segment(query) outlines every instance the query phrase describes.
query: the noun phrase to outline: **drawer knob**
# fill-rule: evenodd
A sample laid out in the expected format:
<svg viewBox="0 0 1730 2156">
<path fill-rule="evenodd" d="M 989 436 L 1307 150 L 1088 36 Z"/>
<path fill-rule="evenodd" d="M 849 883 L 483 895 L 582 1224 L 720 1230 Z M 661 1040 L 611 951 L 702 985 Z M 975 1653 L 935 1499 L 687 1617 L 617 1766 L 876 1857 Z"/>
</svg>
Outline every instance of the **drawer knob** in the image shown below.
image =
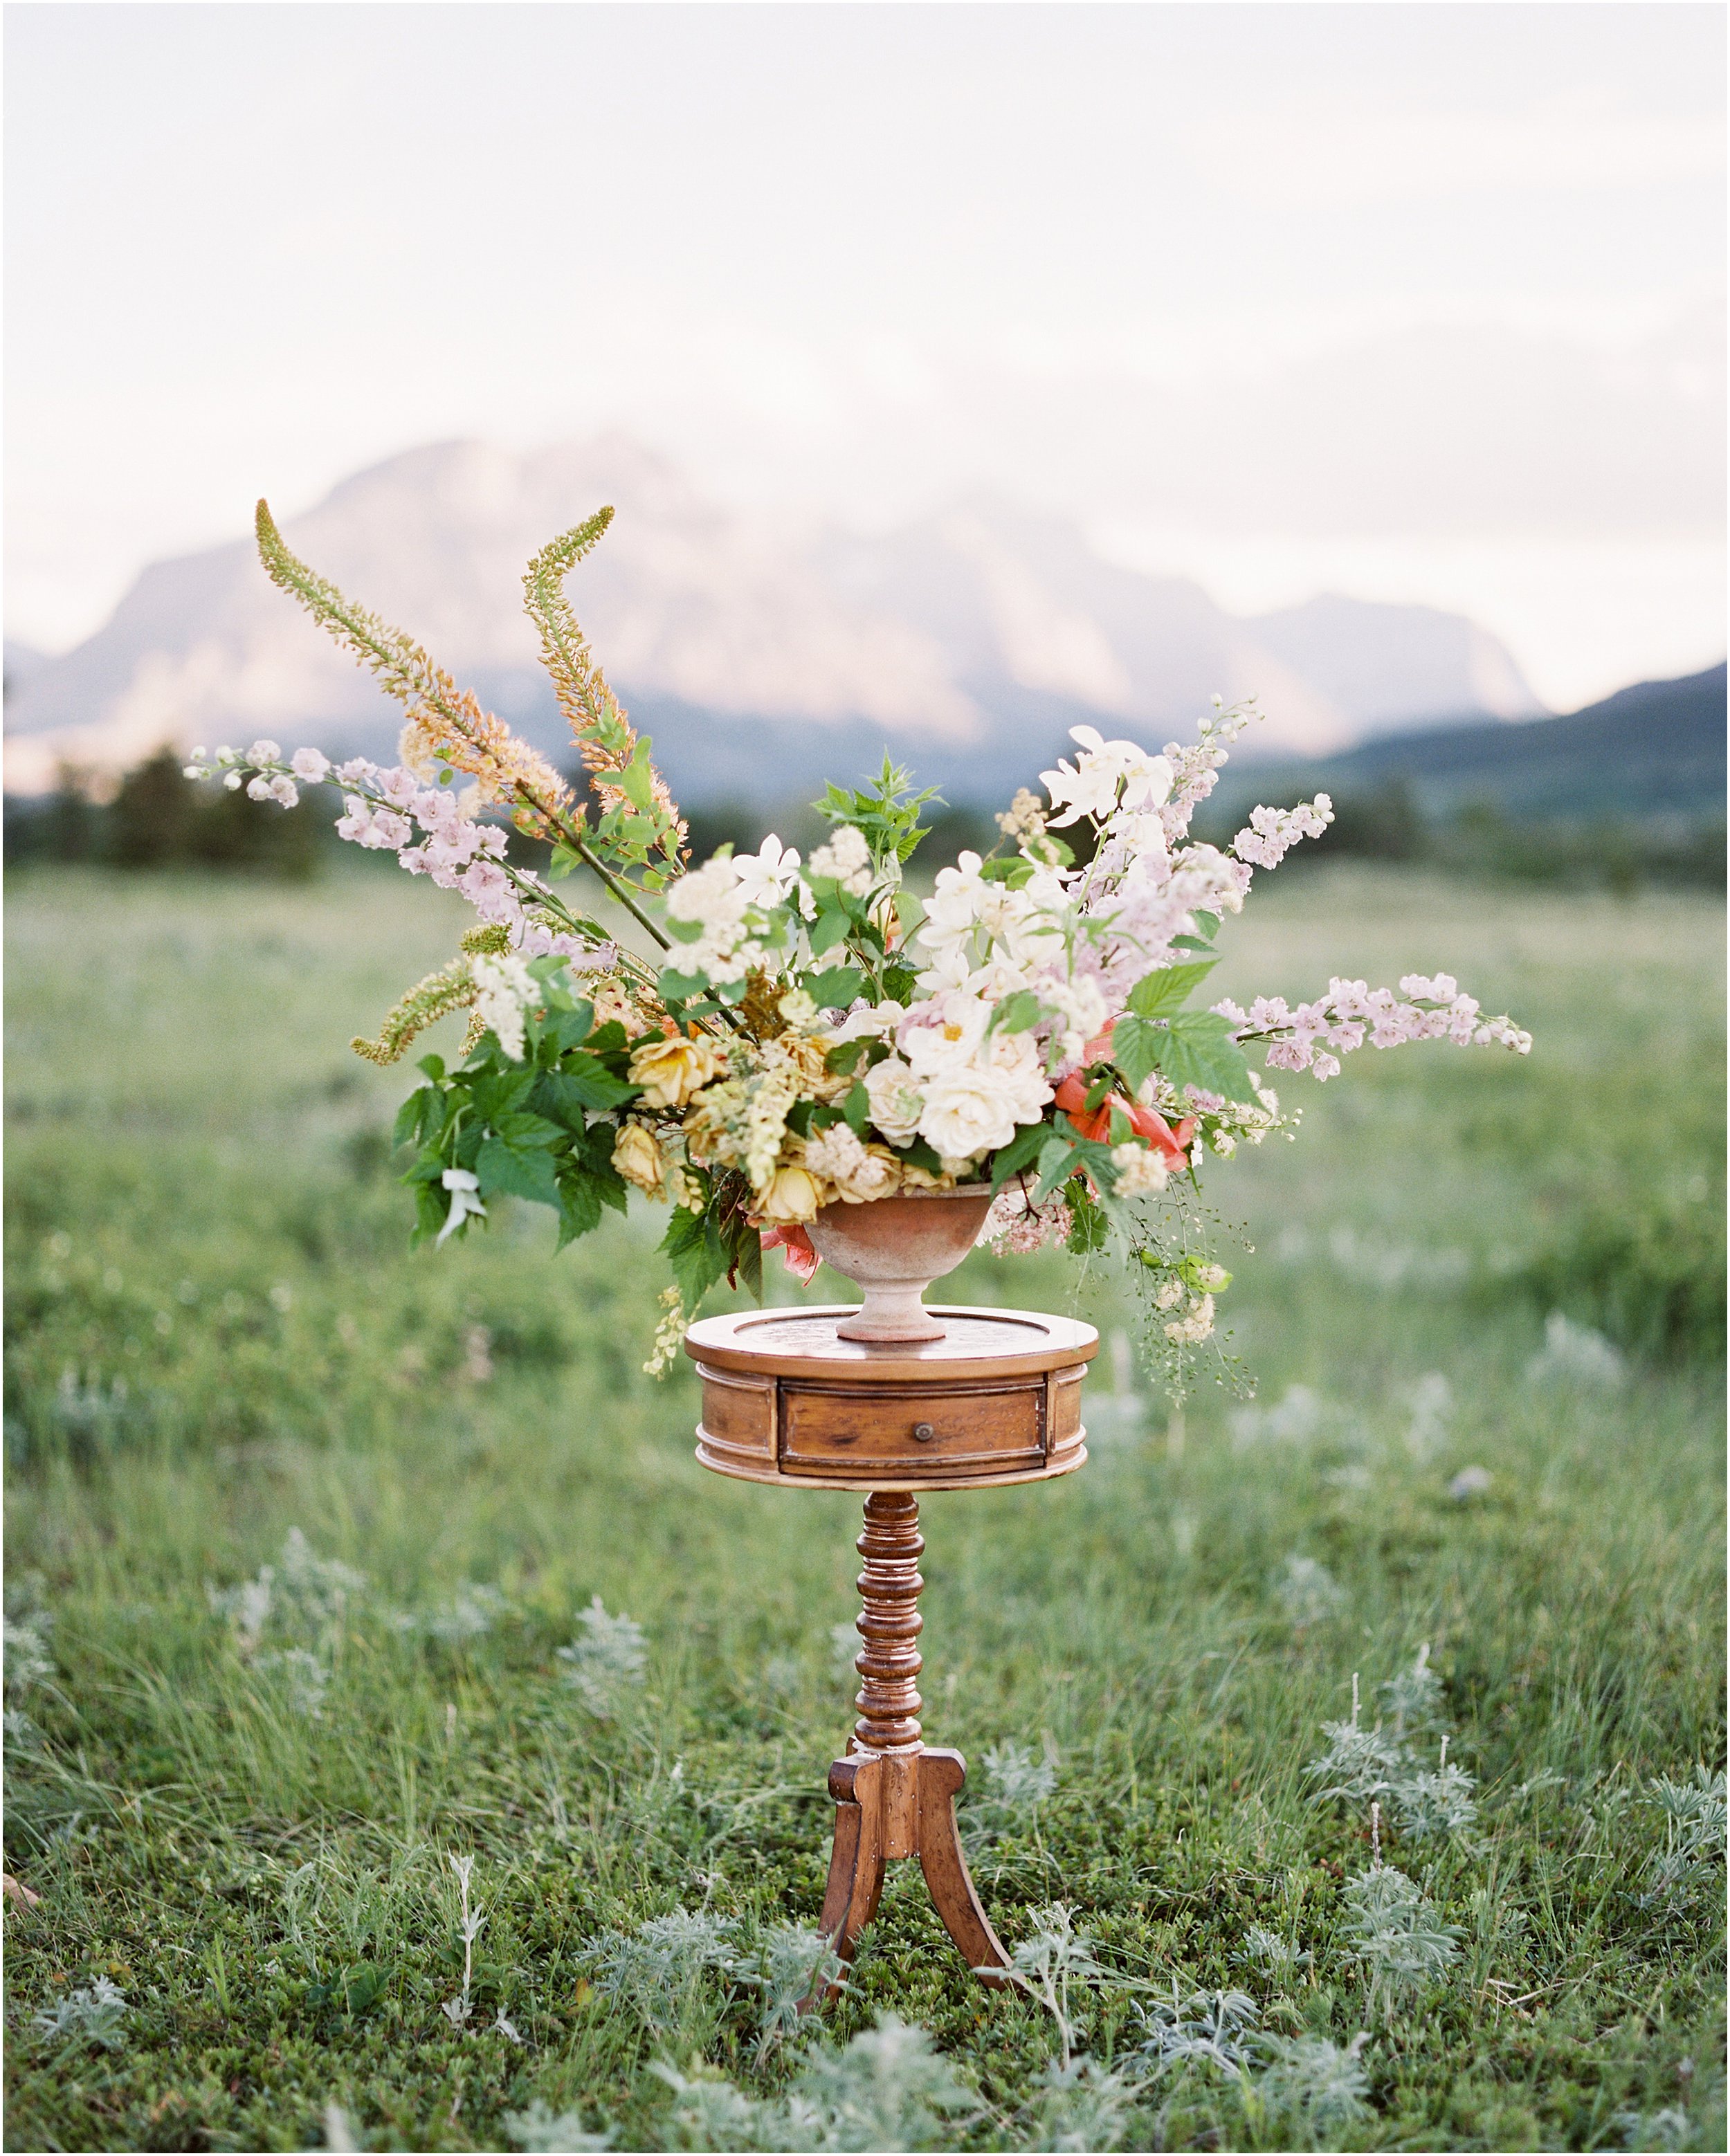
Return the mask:
<svg viewBox="0 0 1730 2156">
<path fill-rule="evenodd" d="M 921 1422 L 914 1424 L 911 1434 L 914 1440 L 923 1443 L 932 1441 L 937 1435 L 934 1426 L 927 1422 Z"/>
</svg>

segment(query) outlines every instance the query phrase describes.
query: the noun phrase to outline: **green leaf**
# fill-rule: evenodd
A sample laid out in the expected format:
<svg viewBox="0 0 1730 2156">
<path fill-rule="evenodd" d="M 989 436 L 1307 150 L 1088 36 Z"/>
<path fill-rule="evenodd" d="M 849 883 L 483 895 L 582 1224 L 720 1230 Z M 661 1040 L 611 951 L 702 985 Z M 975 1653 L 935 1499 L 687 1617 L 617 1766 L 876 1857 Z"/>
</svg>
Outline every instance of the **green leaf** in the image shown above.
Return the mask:
<svg viewBox="0 0 1730 2156">
<path fill-rule="evenodd" d="M 578 1000 L 571 1007 L 551 1011 L 542 1029 L 542 1039 L 553 1057 L 582 1046 L 593 1027 L 593 1005 L 587 1000 Z"/>
<path fill-rule="evenodd" d="M 668 1257 L 687 1314 L 694 1317 L 706 1291 L 728 1270 L 728 1256 L 715 1222 L 708 1214 L 694 1214 L 680 1206 L 675 1209 L 660 1247 Z"/>
<path fill-rule="evenodd" d="M 483 1198 L 501 1191 L 557 1208 L 560 1199 L 554 1165 L 547 1152 L 539 1147 L 518 1149 L 497 1135 L 487 1137 L 480 1147 L 475 1166 Z"/>
<path fill-rule="evenodd" d="M 720 1230 L 727 1260 L 729 1285 L 742 1281 L 748 1291 L 760 1305 L 762 1299 L 762 1252 L 759 1232 L 750 1226 L 741 1212 L 730 1212 Z"/>
<path fill-rule="evenodd" d="M 444 1080 L 446 1075 L 446 1068 L 443 1058 L 435 1053 L 430 1053 L 418 1060 L 418 1067 L 431 1079 L 436 1082 Z"/>
<path fill-rule="evenodd" d="M 534 1097 L 545 1113 L 554 1116 L 568 1127 L 583 1128 L 583 1111 L 607 1112 L 641 1093 L 642 1088 L 612 1075 L 598 1060 L 585 1052 L 577 1051 L 557 1070 L 544 1075 Z"/>
<path fill-rule="evenodd" d="M 865 974 L 855 967 L 839 966 L 821 971 L 807 973 L 801 978 L 798 984 L 807 991 L 819 1008 L 845 1008 L 865 991 Z"/>
<path fill-rule="evenodd" d="M 1024 989 L 1014 992 L 997 1006 L 988 1029 L 1007 1035 L 1027 1031 L 1038 1023 L 1041 1008 L 1038 997 L 1030 991 Z"/>
<path fill-rule="evenodd" d="M 862 1081 L 855 1081 L 841 1104 L 842 1115 L 857 1135 L 863 1136 L 870 1120 L 870 1099 L 865 1086 Z"/>
<path fill-rule="evenodd" d="M 826 1053 L 824 1061 L 826 1069 L 839 1075 L 848 1075 L 854 1071 L 868 1044 L 862 1038 L 839 1044 Z"/>
<path fill-rule="evenodd" d="M 1175 1086 L 1194 1086 L 1239 1101 L 1250 1101 L 1255 1097 L 1244 1052 L 1229 1036 L 1229 1023 L 1222 1014 L 1204 1012 L 1178 1014 L 1171 1019 L 1158 1055 L 1159 1067 Z"/>
<path fill-rule="evenodd" d="M 1204 935 L 1210 940 L 1217 936 L 1221 922 L 1220 916 L 1206 910 L 1197 910 L 1192 916 L 1199 927 Z"/>
<path fill-rule="evenodd" d="M 824 901 L 811 927 L 809 942 L 812 956 L 819 956 L 845 940 L 851 927 L 851 920 L 844 908 Z"/>
<path fill-rule="evenodd" d="M 493 1133 L 516 1147 L 545 1147 L 562 1143 L 567 1134 L 561 1127 L 542 1116 L 526 1111 L 515 1111 L 497 1119 Z"/>
<path fill-rule="evenodd" d="M 649 737 L 640 737 L 630 761 L 617 776 L 616 782 L 633 807 L 641 812 L 649 810 L 653 796 L 653 777 L 650 759 L 651 743 Z"/>
<path fill-rule="evenodd" d="M 1051 1126 L 1041 1122 L 1022 1126 L 1009 1143 L 998 1151 L 993 1158 L 993 1194 L 996 1194 L 1011 1177 L 1031 1165 L 1052 1135 Z"/>
<path fill-rule="evenodd" d="M 683 1003 L 696 996 L 708 985 L 706 976 L 684 973 L 670 966 L 661 970 L 658 983 L 660 993 L 665 1000 Z"/>
<path fill-rule="evenodd" d="M 418 1137 L 434 1090 L 430 1087 L 418 1090 L 405 1099 L 399 1106 L 393 1126 L 393 1143 L 398 1146 Z"/>
<path fill-rule="evenodd" d="M 558 1176 L 559 1224 L 557 1248 L 562 1250 L 567 1243 L 599 1227 L 603 1206 L 598 1178 L 579 1168 L 568 1168 Z"/>
<path fill-rule="evenodd" d="M 916 1137 L 906 1144 L 895 1149 L 902 1159 L 934 1175 L 942 1173 L 942 1161 L 936 1151 L 925 1139 Z"/>
<path fill-rule="evenodd" d="M 1143 1019 L 1166 1016 L 1180 1009 L 1217 961 L 1210 958 L 1204 962 L 1165 968 L 1146 974 L 1133 986 L 1127 999 L 1128 1009 Z"/>
<path fill-rule="evenodd" d="M 1039 1126 L 1048 1133 L 1039 1154 L 1037 1164 L 1040 1178 L 1035 1198 L 1042 1199 L 1067 1180 L 1074 1168 L 1081 1148 L 1075 1141 L 1049 1130 L 1049 1127 Z"/>
<path fill-rule="evenodd" d="M 1147 1019 L 1127 1011 L 1117 1018 L 1112 1031 L 1112 1059 L 1133 1094 L 1159 1065 L 1168 1036 L 1165 1029 Z"/>
<path fill-rule="evenodd" d="M 908 965 L 896 963 L 886 968 L 881 975 L 886 999 L 896 1001 L 905 1006 L 911 1003 L 916 990 L 918 976 L 916 970 Z"/>
</svg>

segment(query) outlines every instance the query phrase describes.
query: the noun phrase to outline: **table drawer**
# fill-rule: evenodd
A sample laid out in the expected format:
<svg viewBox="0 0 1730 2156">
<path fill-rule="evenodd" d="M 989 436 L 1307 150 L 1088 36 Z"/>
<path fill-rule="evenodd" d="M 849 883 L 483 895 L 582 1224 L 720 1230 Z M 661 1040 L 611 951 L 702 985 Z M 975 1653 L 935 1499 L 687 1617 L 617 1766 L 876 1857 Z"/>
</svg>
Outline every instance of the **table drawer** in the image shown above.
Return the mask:
<svg viewBox="0 0 1730 2156">
<path fill-rule="evenodd" d="M 1041 1467 L 1045 1458 L 1045 1383 L 1043 1379 L 1015 1386 L 897 1392 L 891 1397 L 844 1389 L 783 1384 L 778 1460 L 783 1471 L 856 1478 L 877 1471 L 903 1478 L 997 1473 Z"/>
</svg>

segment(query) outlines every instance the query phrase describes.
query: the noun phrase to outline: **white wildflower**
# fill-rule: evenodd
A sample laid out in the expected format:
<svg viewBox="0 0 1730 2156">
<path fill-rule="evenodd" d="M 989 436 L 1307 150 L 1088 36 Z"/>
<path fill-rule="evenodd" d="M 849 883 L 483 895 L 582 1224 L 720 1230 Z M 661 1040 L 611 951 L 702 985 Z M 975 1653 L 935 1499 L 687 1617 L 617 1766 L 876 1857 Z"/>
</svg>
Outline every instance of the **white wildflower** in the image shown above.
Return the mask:
<svg viewBox="0 0 1730 2156">
<path fill-rule="evenodd" d="M 451 1168 L 443 1172 L 440 1183 L 451 1194 L 448 1216 L 435 1240 L 437 1245 L 441 1245 L 470 1217 L 486 1217 L 486 1207 L 478 1196 L 479 1178 L 473 1171 Z"/>
<path fill-rule="evenodd" d="M 870 846 L 863 834 L 856 827 L 843 824 L 835 829 L 829 841 L 815 848 L 809 860 L 809 872 L 813 878 L 834 880 L 844 892 L 862 896 L 871 886 L 872 866 Z"/>
<path fill-rule="evenodd" d="M 1113 1148 L 1111 1158 L 1119 1171 L 1115 1194 L 1124 1199 L 1157 1196 L 1164 1190 L 1168 1178 L 1164 1165 L 1149 1147 L 1132 1140 Z"/>
<path fill-rule="evenodd" d="M 492 957 L 479 956 L 472 961 L 472 977 L 479 992 L 475 1009 L 483 1023 L 493 1031 L 504 1054 L 512 1060 L 521 1060 L 525 1042 L 525 1013 L 541 993 L 522 960 L 507 953 Z"/>
</svg>

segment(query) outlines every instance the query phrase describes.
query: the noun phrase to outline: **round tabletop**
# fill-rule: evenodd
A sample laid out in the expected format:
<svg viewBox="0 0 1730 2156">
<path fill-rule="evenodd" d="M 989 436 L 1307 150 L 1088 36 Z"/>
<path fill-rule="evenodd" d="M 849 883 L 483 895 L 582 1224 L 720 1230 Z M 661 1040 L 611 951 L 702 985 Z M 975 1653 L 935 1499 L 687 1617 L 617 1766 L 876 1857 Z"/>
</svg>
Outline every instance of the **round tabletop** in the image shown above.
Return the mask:
<svg viewBox="0 0 1730 2156">
<path fill-rule="evenodd" d="M 837 1324 L 858 1307 L 853 1304 L 754 1311 L 698 1321 L 683 1342 L 704 1383 L 697 1458 L 716 1471 L 745 1480 L 869 1491 L 941 1489 L 1052 1478 L 1072 1471 L 1086 1460 L 1080 1408 L 1081 1382 L 1099 1342 L 1096 1328 L 1075 1320 L 1023 1310 L 931 1306 L 947 1329 L 940 1339 L 908 1343 L 859 1342 L 838 1337 Z"/>
<path fill-rule="evenodd" d="M 1097 1329 L 1079 1321 L 1031 1311 L 932 1306 L 932 1313 L 946 1325 L 942 1339 L 909 1343 L 861 1342 L 838 1337 L 837 1322 L 857 1312 L 857 1304 L 775 1308 L 701 1319 L 690 1327 L 683 1344 L 692 1358 L 724 1368 L 788 1376 L 832 1377 L 853 1383 L 927 1386 L 985 1378 L 1034 1374 L 1090 1360 L 1098 1349 Z"/>
</svg>

